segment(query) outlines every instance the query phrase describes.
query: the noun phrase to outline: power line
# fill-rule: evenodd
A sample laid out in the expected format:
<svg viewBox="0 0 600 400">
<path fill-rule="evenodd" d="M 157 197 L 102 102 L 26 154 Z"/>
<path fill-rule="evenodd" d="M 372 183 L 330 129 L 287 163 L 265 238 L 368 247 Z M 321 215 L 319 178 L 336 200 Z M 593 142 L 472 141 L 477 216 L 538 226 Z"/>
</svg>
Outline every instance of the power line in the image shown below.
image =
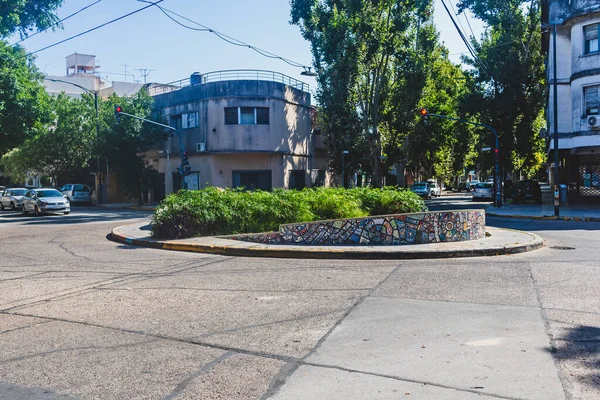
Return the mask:
<svg viewBox="0 0 600 400">
<path fill-rule="evenodd" d="M 41 33 L 45 32 L 50 29 L 58 25 L 72 17 L 91 7 L 96 4 L 102 1 L 103 0 L 98 0 L 84 7 L 64 18 L 51 25 L 45 29 L 34 33 L 34 34 L 26 36 L 26 37 L 10 45 L 11 46 L 17 45 L 17 44 L 21 43 L 26 40 Z"/>
<path fill-rule="evenodd" d="M 278 59 L 292 66 L 309 70 L 311 67 L 284 57 L 249 44 L 220 32 L 213 29 L 193 20 L 168 9 L 157 5 L 158 8 L 170 19 L 179 25 L 187 29 L 203 32 L 208 32 L 213 34 L 226 42 L 236 46 L 248 48 L 263 56 L 274 59 Z M 191 27 L 177 20 L 168 14 L 171 14 L 200 27 L 200 28 Z M 137 0 L 146 3 L 150 2 L 146 0 Z"/>
<path fill-rule="evenodd" d="M 42 51 L 53 47 L 71 40 L 75 38 L 79 37 L 113 23 L 144 10 L 160 3 L 165 0 L 159 0 L 146 6 L 114 19 L 75 35 L 50 45 L 29 53 L 26 55 L 32 55 Z"/>
</svg>

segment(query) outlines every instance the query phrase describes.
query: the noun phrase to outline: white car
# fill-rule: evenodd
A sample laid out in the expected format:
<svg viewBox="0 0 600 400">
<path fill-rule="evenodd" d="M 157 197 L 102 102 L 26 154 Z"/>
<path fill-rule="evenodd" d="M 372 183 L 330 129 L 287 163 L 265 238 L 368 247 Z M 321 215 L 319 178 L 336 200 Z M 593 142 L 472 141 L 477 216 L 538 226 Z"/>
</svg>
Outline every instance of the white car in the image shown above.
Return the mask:
<svg viewBox="0 0 600 400">
<path fill-rule="evenodd" d="M 9 188 L 0 193 L 0 210 L 4 210 L 5 208 L 9 208 L 15 211 L 17 208 L 21 208 L 23 196 L 27 193 L 28 189 L 22 188 Z"/>
<path fill-rule="evenodd" d="M 431 196 L 434 197 L 440 197 L 441 195 L 441 188 L 437 183 L 433 182 L 429 182 L 429 183 L 431 190 Z"/>
<path fill-rule="evenodd" d="M 58 212 L 66 215 L 70 213 L 70 204 L 67 198 L 61 193 L 58 190 L 50 188 L 42 188 L 40 189 L 33 189 L 28 191 L 23 199 L 22 210 L 23 214 L 26 215 L 31 212 L 35 214 L 36 216 L 42 213 Z"/>
</svg>

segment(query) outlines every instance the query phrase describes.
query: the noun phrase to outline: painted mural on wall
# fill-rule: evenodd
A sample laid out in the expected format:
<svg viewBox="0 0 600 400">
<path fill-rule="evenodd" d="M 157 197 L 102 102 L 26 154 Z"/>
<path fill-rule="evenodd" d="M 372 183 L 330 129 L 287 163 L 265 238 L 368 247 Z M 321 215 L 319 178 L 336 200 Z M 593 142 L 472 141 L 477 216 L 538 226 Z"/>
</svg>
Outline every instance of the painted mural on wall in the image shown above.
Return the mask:
<svg viewBox="0 0 600 400">
<path fill-rule="evenodd" d="M 465 210 L 463 211 L 435 212 L 378 216 L 354 219 L 333 220 L 294 224 L 282 225 L 279 231 L 265 234 L 240 235 L 229 238 L 240 240 L 269 244 L 326 245 L 398 245 L 421 244 L 475 240 L 485 238 L 485 212 L 481 210 Z"/>
</svg>

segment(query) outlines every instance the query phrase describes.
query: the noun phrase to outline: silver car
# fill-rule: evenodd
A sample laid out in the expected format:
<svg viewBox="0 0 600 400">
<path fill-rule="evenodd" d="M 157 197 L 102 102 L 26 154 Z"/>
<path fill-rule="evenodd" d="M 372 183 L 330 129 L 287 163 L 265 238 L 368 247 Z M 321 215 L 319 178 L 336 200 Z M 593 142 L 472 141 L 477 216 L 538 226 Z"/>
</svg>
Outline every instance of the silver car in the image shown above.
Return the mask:
<svg viewBox="0 0 600 400">
<path fill-rule="evenodd" d="M 49 188 L 43 188 L 39 189 L 33 189 L 28 191 L 23 199 L 22 210 L 23 214 L 26 215 L 31 212 L 37 216 L 43 213 L 63 213 L 66 215 L 70 213 L 70 204 L 67 198 L 61 193 L 58 190 Z"/>
<path fill-rule="evenodd" d="M 485 182 L 481 183 L 481 182 L 476 184 L 473 190 L 472 195 L 472 200 L 475 201 L 482 199 L 493 199 L 493 184 Z"/>
<path fill-rule="evenodd" d="M 27 193 L 28 189 L 22 188 L 10 188 L 3 191 L 0 195 L 0 210 L 5 210 L 3 209 L 9 208 L 15 210 L 22 207 L 22 202 L 23 196 Z"/>
<path fill-rule="evenodd" d="M 84 184 L 66 184 L 59 189 L 62 194 L 66 196 L 70 203 L 82 203 L 91 204 L 92 200 L 91 194 L 91 190 L 89 186 Z"/>
</svg>

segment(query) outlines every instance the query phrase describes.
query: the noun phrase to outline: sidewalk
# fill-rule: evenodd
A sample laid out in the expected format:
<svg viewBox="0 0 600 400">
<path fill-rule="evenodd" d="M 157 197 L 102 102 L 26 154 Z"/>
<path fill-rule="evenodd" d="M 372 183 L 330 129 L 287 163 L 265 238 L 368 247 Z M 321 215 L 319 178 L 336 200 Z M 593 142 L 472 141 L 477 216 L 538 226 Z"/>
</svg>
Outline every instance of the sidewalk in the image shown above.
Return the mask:
<svg viewBox="0 0 600 400">
<path fill-rule="evenodd" d="M 134 202 L 122 202 L 120 203 L 112 203 L 94 204 L 94 206 L 106 208 L 121 209 L 131 209 L 135 210 L 154 211 L 158 204 L 159 203 L 151 203 L 145 204 L 141 206 Z"/>
<path fill-rule="evenodd" d="M 588 205 L 584 205 L 560 206 L 559 211 L 559 217 L 554 217 L 554 207 L 553 203 L 546 203 L 542 204 L 506 204 L 499 208 L 497 208 L 490 204 L 484 207 L 488 216 L 512 218 L 547 219 L 567 220 L 580 221 L 591 221 L 600 222 L 600 206 Z"/>
<path fill-rule="evenodd" d="M 423 259 L 491 256 L 522 253 L 535 250 L 543 247 L 543 239 L 533 233 L 489 227 L 485 227 L 489 237 L 481 240 L 427 244 L 391 246 L 313 246 L 291 245 L 272 245 L 233 240 L 225 237 L 202 237 L 163 241 L 151 239 L 150 220 L 112 229 L 111 238 L 115 241 L 131 245 L 169 250 L 215 254 L 232 256 L 313 259 Z"/>
</svg>

